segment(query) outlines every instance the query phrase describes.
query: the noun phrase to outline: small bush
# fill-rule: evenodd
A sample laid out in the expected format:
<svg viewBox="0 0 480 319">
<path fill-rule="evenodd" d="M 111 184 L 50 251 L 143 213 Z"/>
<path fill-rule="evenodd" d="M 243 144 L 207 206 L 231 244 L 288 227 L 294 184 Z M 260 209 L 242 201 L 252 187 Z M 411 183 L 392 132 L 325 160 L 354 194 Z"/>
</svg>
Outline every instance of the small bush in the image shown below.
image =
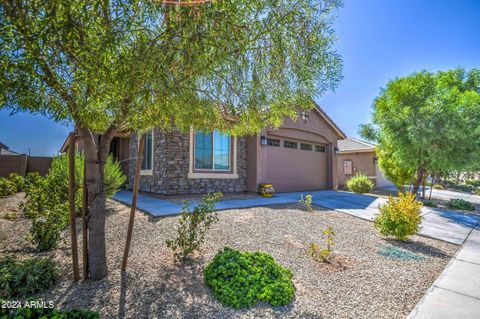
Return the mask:
<svg viewBox="0 0 480 319">
<path fill-rule="evenodd" d="M 307 251 L 308 254 L 312 256 L 315 260 L 325 262 L 329 262 L 331 254 L 333 251 L 335 233 L 332 228 L 332 227 L 329 226 L 323 233 L 323 235 L 325 239 L 325 248 L 321 249 L 319 245 L 316 243 L 312 243 Z"/>
<path fill-rule="evenodd" d="M 38 184 L 42 177 L 38 172 L 29 172 L 24 179 L 23 188 L 23 190 L 27 192 L 31 187 L 33 187 Z"/>
<path fill-rule="evenodd" d="M 178 260 L 185 259 L 198 250 L 203 243 L 205 235 L 212 224 L 218 221 L 217 215 L 214 211 L 214 206 L 219 200 L 222 195 L 221 193 L 216 193 L 212 195 L 207 195 L 202 198 L 202 202 L 193 209 L 193 212 L 190 212 L 189 203 L 185 202 L 182 208 L 182 211 L 177 229 L 177 237 L 173 240 L 167 240 L 166 245 L 173 250 L 175 259 Z"/>
<path fill-rule="evenodd" d="M 312 206 L 313 195 L 306 195 L 304 198 L 303 194 L 301 194 L 301 198 L 299 201 L 299 203 L 303 206 L 305 210 L 309 212 L 313 212 L 314 210 Z"/>
<path fill-rule="evenodd" d="M 374 184 L 365 174 L 361 173 L 359 173 L 347 180 L 346 185 L 348 189 L 349 190 L 356 193 L 360 193 L 360 194 L 369 192 L 373 189 L 374 185 Z"/>
<path fill-rule="evenodd" d="M 59 241 L 61 232 L 68 226 L 69 217 L 68 194 L 69 190 L 68 183 L 68 157 L 64 154 L 53 159 L 51 167 L 47 175 L 43 177 L 36 173 L 27 175 L 25 179 L 24 188 L 26 195 L 26 201 L 21 205 L 24 216 L 32 220 L 32 226 L 30 232 L 30 240 L 41 250 L 48 250 L 57 246 Z M 118 189 L 125 181 L 126 177 L 122 174 L 121 169 L 119 164 L 108 157 L 105 167 L 105 177 L 104 181 L 105 193 L 107 197 L 113 196 Z M 75 184 L 76 194 L 75 203 L 76 211 L 80 214 L 83 194 L 83 168 L 84 156 L 77 154 L 75 161 Z"/>
<path fill-rule="evenodd" d="M 292 302 L 295 294 L 295 288 L 292 282 L 293 273 L 287 268 L 285 268 L 278 264 L 271 255 L 263 252 L 242 252 L 225 247 L 223 251 L 219 252 L 208 266 L 204 269 L 204 276 L 206 285 L 211 288 L 215 298 L 225 305 L 235 308 L 242 308 L 254 306 L 259 300 L 270 304 L 274 306 L 286 305 Z"/>
<path fill-rule="evenodd" d="M 480 188 L 480 180 L 466 180 L 465 184 L 466 183 L 468 185 L 475 186 L 473 187 Z"/>
<path fill-rule="evenodd" d="M 50 288 L 56 283 L 58 275 L 57 267 L 51 259 L 45 258 L 33 258 L 19 261 L 13 257 L 7 257 L 0 260 L 0 298 L 18 298 L 27 297 Z"/>
<path fill-rule="evenodd" d="M 30 180 L 25 188 L 26 194 L 26 201 L 21 206 L 23 212 L 25 217 L 32 220 L 32 224 L 30 231 L 29 240 L 36 245 L 39 250 L 48 250 L 57 246 L 60 239 L 61 232 L 65 229 L 68 224 L 69 213 L 68 202 L 64 199 L 62 195 L 50 188 L 50 184 L 47 177 L 35 176 Z"/>
<path fill-rule="evenodd" d="M 427 207 L 431 207 L 434 208 L 438 207 L 437 203 L 435 201 L 425 200 L 424 202 L 423 200 L 423 205 Z"/>
<path fill-rule="evenodd" d="M 50 319 L 99 319 L 101 315 L 93 311 L 85 310 L 74 310 L 62 311 L 51 308 L 35 307 L 20 307 L 22 308 L 6 309 L 0 309 L 0 318 L 5 319 L 39 319 L 37 318 L 45 319 L 49 318 Z M 30 304 L 38 302 L 47 302 L 40 300 L 31 300 L 27 302 Z"/>
<path fill-rule="evenodd" d="M 415 199 L 415 195 L 411 193 L 399 193 L 399 197 L 397 198 L 390 196 L 387 203 L 379 207 L 381 213 L 374 218 L 374 226 L 379 230 L 382 235 L 389 236 L 393 236 L 399 240 L 406 240 L 409 236 L 417 233 L 420 229 L 421 215 L 420 215 L 422 204 Z"/>
<path fill-rule="evenodd" d="M 17 189 L 17 188 L 13 182 L 5 178 L 0 178 L 0 197 L 4 197 L 13 195 L 16 193 Z"/>
<path fill-rule="evenodd" d="M 447 207 L 453 209 L 466 210 L 473 211 L 475 210 L 475 206 L 471 203 L 462 199 L 452 199 L 447 203 Z"/>
<path fill-rule="evenodd" d="M 434 184 L 432 188 L 436 190 L 443 190 L 446 189 L 442 186 L 444 185 L 438 184 Z"/>
<path fill-rule="evenodd" d="M 450 189 L 458 191 L 470 193 L 474 192 L 476 188 L 475 187 L 471 185 L 459 184 L 453 184 L 453 183 L 448 186 L 449 190 Z"/>
<path fill-rule="evenodd" d="M 12 221 L 17 219 L 18 217 L 18 216 L 16 212 L 6 212 L 4 216 L 4 219 Z"/>
<path fill-rule="evenodd" d="M 17 192 L 22 191 L 24 182 L 24 178 L 18 174 L 16 173 L 11 173 L 9 176 L 9 180 L 13 183 L 14 183 L 17 189 Z"/>
</svg>

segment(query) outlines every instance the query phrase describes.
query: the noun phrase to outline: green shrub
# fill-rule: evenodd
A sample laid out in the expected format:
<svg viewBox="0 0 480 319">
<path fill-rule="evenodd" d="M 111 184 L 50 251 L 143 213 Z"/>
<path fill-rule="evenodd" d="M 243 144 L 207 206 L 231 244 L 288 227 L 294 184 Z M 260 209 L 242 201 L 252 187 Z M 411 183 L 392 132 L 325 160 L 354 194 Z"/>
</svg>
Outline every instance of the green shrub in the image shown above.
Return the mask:
<svg viewBox="0 0 480 319">
<path fill-rule="evenodd" d="M 360 193 L 360 194 L 369 192 L 373 189 L 374 185 L 374 184 L 366 175 L 362 173 L 359 173 L 347 180 L 346 185 L 348 189 L 349 190 L 356 193 Z"/>
<path fill-rule="evenodd" d="M 306 195 L 304 198 L 303 194 L 301 194 L 301 198 L 299 201 L 299 203 L 303 206 L 305 210 L 309 212 L 313 212 L 314 210 L 312 206 L 313 195 Z"/>
<path fill-rule="evenodd" d="M 451 183 L 448 187 L 450 189 L 459 191 L 464 192 L 470 193 L 474 192 L 476 188 L 473 186 L 472 185 L 458 184 Z"/>
<path fill-rule="evenodd" d="M 437 207 L 438 207 L 437 203 L 434 201 L 429 200 L 425 200 L 424 202 L 423 200 L 423 206 L 436 208 Z"/>
<path fill-rule="evenodd" d="M 465 184 L 466 183 L 468 185 L 469 185 L 473 186 L 477 188 L 480 188 L 480 180 L 475 180 L 471 179 L 473 180 L 466 180 Z"/>
<path fill-rule="evenodd" d="M 50 170 L 46 176 L 47 180 L 48 186 L 52 192 L 56 193 L 61 201 L 68 201 L 69 184 L 68 181 L 68 156 L 64 154 L 53 159 Z M 104 188 L 106 197 L 112 197 L 118 190 L 126 180 L 126 176 L 122 173 L 121 168 L 119 163 L 113 160 L 111 156 L 109 156 L 106 161 L 104 175 Z M 75 169 L 76 209 L 78 213 L 80 211 L 82 203 L 83 189 L 83 178 L 84 154 L 76 154 L 75 161 Z"/>
<path fill-rule="evenodd" d="M 58 275 L 57 267 L 51 259 L 45 258 L 33 258 L 20 261 L 11 256 L 0 259 L 0 297 L 6 299 L 27 297 L 50 288 L 56 283 Z"/>
<path fill-rule="evenodd" d="M 400 193 L 398 198 L 390 196 L 388 201 L 386 204 L 379 206 L 380 214 L 375 217 L 374 221 L 374 225 L 380 232 L 382 234 L 386 236 L 393 236 L 399 240 L 406 240 L 411 235 L 415 234 L 420 230 L 421 216 L 420 215 L 422 204 L 415 199 L 415 195 L 411 193 Z"/>
<path fill-rule="evenodd" d="M 439 184 L 434 184 L 433 187 L 433 189 L 438 190 L 443 190 L 446 189 L 442 186 L 444 185 Z"/>
<path fill-rule="evenodd" d="M 24 179 L 23 188 L 24 191 L 26 191 L 32 187 L 33 187 L 38 184 L 42 177 L 38 172 L 29 172 Z"/>
<path fill-rule="evenodd" d="M 219 252 L 205 269 L 204 274 L 206 285 L 211 288 L 214 296 L 218 300 L 223 304 L 235 308 L 241 308 L 254 306 L 259 300 L 270 304 L 274 306 L 286 305 L 292 302 L 295 294 L 295 288 L 292 281 L 293 273 L 287 268 L 285 268 L 278 264 L 271 255 L 263 252 L 242 252 L 225 247 L 223 251 Z"/>
<path fill-rule="evenodd" d="M 4 197 L 13 195 L 16 193 L 17 189 L 14 183 L 11 181 L 5 178 L 0 178 L 0 197 Z"/>
<path fill-rule="evenodd" d="M 447 207 L 453 209 L 466 210 L 473 211 L 475 210 L 475 206 L 471 203 L 462 199 L 452 199 L 447 203 Z"/>
<path fill-rule="evenodd" d="M 21 205 L 24 216 L 32 220 L 32 226 L 30 232 L 30 240 L 41 250 L 47 250 L 57 246 L 60 238 L 61 232 L 65 229 L 69 221 L 68 188 L 68 157 L 64 154 L 53 159 L 51 167 L 47 175 L 43 177 L 36 173 L 27 175 L 25 179 L 24 188 L 26 195 L 26 201 Z M 107 197 L 113 196 L 120 186 L 124 183 L 126 178 L 122 173 L 119 164 L 108 157 L 105 168 L 105 192 Z M 75 162 L 75 182 L 76 192 L 75 205 L 77 213 L 81 212 L 82 199 L 83 193 L 83 163 L 84 159 L 83 155 L 77 154 Z"/>
<path fill-rule="evenodd" d="M 72 319 L 99 319 L 101 315 L 93 311 L 85 310 L 74 310 L 62 311 L 50 308 L 36 307 L 20 307 L 22 308 L 6 309 L 0 309 L 0 318 L 5 319 Z M 29 304 L 37 302 L 47 302 L 40 300 L 29 300 L 28 302 Z"/>
<path fill-rule="evenodd" d="M 307 252 L 310 255 L 316 260 L 318 261 L 329 262 L 331 254 L 333 251 L 335 232 L 334 232 L 332 227 L 329 226 L 323 233 L 323 235 L 325 239 L 325 248 L 321 249 L 319 245 L 316 243 L 311 243 Z"/>
<path fill-rule="evenodd" d="M 9 176 L 9 180 L 13 183 L 14 183 L 17 189 L 17 192 L 22 191 L 24 182 L 24 178 L 18 174 L 16 173 L 11 173 Z"/>
<path fill-rule="evenodd" d="M 173 240 L 166 240 L 166 245 L 173 250 L 175 259 L 178 260 L 185 259 L 198 250 L 203 243 L 205 235 L 212 224 L 218 221 L 218 217 L 214 210 L 214 206 L 219 200 L 222 195 L 221 193 L 216 193 L 212 195 L 209 194 L 203 197 L 201 203 L 194 207 L 193 212 L 190 212 L 189 203 L 185 201 L 182 210 L 177 229 L 177 237 Z"/>
</svg>

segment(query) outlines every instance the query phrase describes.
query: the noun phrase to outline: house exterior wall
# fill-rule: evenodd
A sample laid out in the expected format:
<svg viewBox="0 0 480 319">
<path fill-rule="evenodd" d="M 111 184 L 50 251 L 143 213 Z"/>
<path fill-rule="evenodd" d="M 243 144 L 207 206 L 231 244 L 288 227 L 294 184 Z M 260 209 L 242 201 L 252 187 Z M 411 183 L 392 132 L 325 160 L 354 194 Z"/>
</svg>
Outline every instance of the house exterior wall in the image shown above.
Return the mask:
<svg viewBox="0 0 480 319">
<path fill-rule="evenodd" d="M 236 145 L 237 149 L 237 170 L 238 178 L 189 178 L 190 144 L 190 134 L 181 133 L 177 130 L 170 132 L 163 132 L 158 129 L 154 129 L 153 146 L 153 166 L 151 175 L 141 175 L 140 182 L 140 190 L 142 191 L 166 195 L 195 194 L 207 193 L 220 191 L 223 192 L 239 192 L 246 191 L 247 186 L 247 145 L 245 137 L 238 137 Z M 136 134 L 132 134 L 130 140 L 130 151 L 131 157 L 136 157 L 137 152 L 138 142 Z M 135 172 L 135 164 L 129 165 L 129 185 L 132 186 Z"/>
<path fill-rule="evenodd" d="M 370 177 L 376 177 L 376 172 L 374 159 L 375 155 L 374 151 L 370 152 L 362 152 L 341 154 L 337 154 L 338 186 L 345 186 L 346 180 L 347 178 L 344 173 L 343 168 L 343 164 L 345 160 L 351 160 L 353 164 L 353 174 L 362 172 L 363 173 Z"/>
<path fill-rule="evenodd" d="M 337 170 L 337 162 L 335 150 L 339 138 L 339 134 L 327 121 L 320 113 L 315 110 L 310 110 L 307 121 L 302 120 L 301 111 L 298 112 L 298 118 L 294 120 L 287 118 L 279 129 L 265 129 L 259 135 L 248 138 L 248 176 L 247 191 L 257 192 L 259 185 L 263 183 L 269 183 L 268 176 L 268 167 L 276 158 L 268 158 L 267 146 L 261 146 L 261 136 L 270 137 L 274 137 L 289 138 L 297 140 L 310 141 L 325 145 L 327 157 L 326 161 L 327 179 L 327 188 L 332 189 L 336 189 L 338 185 Z M 284 169 L 295 169 L 295 167 L 287 167 Z M 302 165 L 299 157 L 298 165 Z M 301 156 L 301 151 L 298 156 Z"/>
</svg>

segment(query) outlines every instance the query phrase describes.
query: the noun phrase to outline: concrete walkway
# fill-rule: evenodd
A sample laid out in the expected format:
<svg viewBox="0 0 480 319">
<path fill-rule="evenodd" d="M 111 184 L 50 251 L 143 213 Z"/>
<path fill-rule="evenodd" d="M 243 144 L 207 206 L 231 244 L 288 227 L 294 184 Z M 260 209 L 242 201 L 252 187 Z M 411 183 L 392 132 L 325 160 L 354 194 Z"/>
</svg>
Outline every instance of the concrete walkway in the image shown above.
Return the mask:
<svg viewBox="0 0 480 319">
<path fill-rule="evenodd" d="M 270 198 L 256 198 L 229 200 L 225 200 L 216 204 L 215 209 L 220 210 L 233 209 L 262 206 L 276 204 L 297 203 L 302 194 L 309 194 L 313 196 L 313 203 L 320 206 L 355 216 L 367 220 L 371 221 L 378 212 L 378 206 L 386 202 L 386 198 L 381 198 L 369 195 L 363 195 L 347 192 L 326 190 L 323 191 L 280 193 Z M 452 243 L 457 244 L 462 244 L 470 232 L 480 221 L 479 215 L 422 207 L 422 213 L 423 219 L 420 234 Z M 181 212 L 182 205 L 168 200 L 156 198 L 140 194 L 138 198 L 137 208 L 156 217 L 176 215 Z M 115 195 L 115 199 L 128 205 L 131 203 L 132 192 L 127 191 L 120 191 Z M 198 202 L 193 201 L 190 206 L 195 206 Z"/>
<path fill-rule="evenodd" d="M 462 247 L 457 254 L 451 261 L 426 294 L 409 315 L 407 319 L 451 319 L 455 318 L 470 319 L 476 319 L 480 318 L 480 228 L 477 226 L 468 237 Z"/>
<path fill-rule="evenodd" d="M 471 194 L 469 193 L 461 192 L 446 190 L 438 190 L 434 189 L 433 191 L 432 189 L 432 199 L 448 200 L 457 198 L 466 200 L 474 204 L 476 204 L 480 205 L 480 195 Z M 395 193 L 397 192 L 397 188 L 394 186 L 388 186 L 390 187 L 385 187 L 381 188 Z M 426 187 L 426 193 L 428 197 L 430 191 L 430 187 Z"/>
</svg>

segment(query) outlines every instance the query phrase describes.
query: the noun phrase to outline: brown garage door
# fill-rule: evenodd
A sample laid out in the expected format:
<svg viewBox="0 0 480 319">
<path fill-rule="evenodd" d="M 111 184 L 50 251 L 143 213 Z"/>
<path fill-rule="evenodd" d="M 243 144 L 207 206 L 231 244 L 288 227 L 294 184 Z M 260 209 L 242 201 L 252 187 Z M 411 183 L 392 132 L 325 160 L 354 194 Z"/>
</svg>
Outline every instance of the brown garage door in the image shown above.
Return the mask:
<svg viewBox="0 0 480 319">
<path fill-rule="evenodd" d="M 273 137 L 269 137 L 269 142 L 267 148 L 267 180 L 274 184 L 274 188 L 278 192 L 299 191 L 325 189 L 328 187 L 328 176 L 327 153 L 326 145 L 309 141 L 303 141 L 291 139 Z"/>
</svg>

